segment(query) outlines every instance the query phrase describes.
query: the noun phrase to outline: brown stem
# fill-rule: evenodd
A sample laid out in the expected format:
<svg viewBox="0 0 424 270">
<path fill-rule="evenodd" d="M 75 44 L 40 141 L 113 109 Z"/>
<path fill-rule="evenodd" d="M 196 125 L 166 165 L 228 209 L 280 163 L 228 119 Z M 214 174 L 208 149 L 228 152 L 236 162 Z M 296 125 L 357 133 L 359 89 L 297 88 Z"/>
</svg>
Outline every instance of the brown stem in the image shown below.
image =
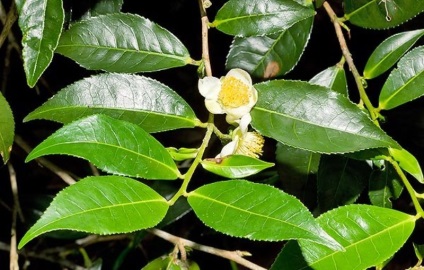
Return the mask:
<svg viewBox="0 0 424 270">
<path fill-rule="evenodd" d="M 18 192 L 16 180 L 16 173 L 11 163 L 9 162 L 7 163 L 8 167 L 10 178 L 12 192 L 14 201 L 12 211 L 12 222 L 11 229 L 10 252 L 10 270 L 19 270 L 18 258 L 19 258 L 17 250 L 16 224 L 17 219 L 17 215 L 20 210 L 18 195 Z"/>
<path fill-rule="evenodd" d="M 202 26 L 202 57 L 204 64 L 207 77 L 208 76 L 212 76 L 212 72 L 209 53 L 208 40 L 208 35 L 209 25 L 208 27 L 209 21 L 207 15 L 206 10 L 203 3 L 204 0 L 198 0 L 199 2 Z"/>
</svg>

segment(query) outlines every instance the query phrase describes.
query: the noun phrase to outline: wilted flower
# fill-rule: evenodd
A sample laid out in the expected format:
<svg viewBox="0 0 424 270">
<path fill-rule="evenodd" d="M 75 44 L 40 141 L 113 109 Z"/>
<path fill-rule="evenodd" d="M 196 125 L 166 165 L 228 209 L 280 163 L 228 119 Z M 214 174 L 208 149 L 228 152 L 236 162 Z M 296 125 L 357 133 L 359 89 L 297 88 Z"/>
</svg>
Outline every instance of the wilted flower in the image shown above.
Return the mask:
<svg viewBox="0 0 424 270">
<path fill-rule="evenodd" d="M 205 97 L 205 105 L 209 112 L 216 114 L 227 114 L 226 119 L 229 124 L 240 123 L 241 118 L 247 115 L 250 117 L 250 112 L 252 108 L 256 103 L 258 98 L 257 90 L 253 87 L 250 75 L 245 71 L 241 69 L 232 69 L 227 73 L 228 74 L 220 79 L 213 77 L 207 77 L 200 79 L 198 85 L 201 95 Z"/>
</svg>

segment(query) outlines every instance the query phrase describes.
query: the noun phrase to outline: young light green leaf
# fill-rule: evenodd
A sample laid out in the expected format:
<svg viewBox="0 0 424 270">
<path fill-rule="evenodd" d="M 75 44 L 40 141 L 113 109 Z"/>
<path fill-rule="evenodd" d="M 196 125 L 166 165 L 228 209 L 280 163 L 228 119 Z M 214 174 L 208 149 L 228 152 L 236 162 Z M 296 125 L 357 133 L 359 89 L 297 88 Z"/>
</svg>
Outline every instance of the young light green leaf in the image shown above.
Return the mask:
<svg viewBox="0 0 424 270">
<path fill-rule="evenodd" d="M 314 242 L 322 244 L 336 250 L 340 250 L 340 245 L 327 235 L 316 223 L 313 217 L 306 207 L 294 197 L 279 190 L 271 186 L 240 180 L 229 180 L 214 183 L 203 186 L 193 191 L 188 194 L 188 201 L 199 218 L 207 225 L 223 233 L 238 237 L 242 237 L 255 240 L 278 241 L 290 239 L 307 239 Z"/>
<path fill-rule="evenodd" d="M 410 174 L 421 183 L 424 183 L 424 177 L 419 163 L 417 159 L 410 153 L 407 150 L 403 149 L 397 149 L 389 148 L 389 151 L 392 157 L 398 162 L 400 167 L 404 170 Z"/>
<path fill-rule="evenodd" d="M 206 170 L 215 174 L 228 178 L 241 178 L 250 176 L 270 167 L 274 166 L 274 164 L 257 159 L 252 157 L 241 155 L 231 155 L 226 157 L 217 159 L 206 159 L 201 162 L 202 167 Z"/>
<path fill-rule="evenodd" d="M 133 14 L 115 13 L 95 17 L 72 24 L 69 30 L 65 31 L 61 36 L 59 44 L 57 48 L 57 52 L 72 59 L 87 69 L 96 70 L 103 70 L 113 72 L 130 73 L 156 71 L 166 69 L 183 66 L 189 64 L 192 60 L 186 48 L 177 37 L 170 32 L 147 19 Z"/>
<path fill-rule="evenodd" d="M 315 16 L 315 11 L 300 4 L 292 0 L 269 0 L 265 2 L 260 0 L 242 1 L 234 0 L 230 0 L 222 6 L 216 15 L 215 19 L 209 26 L 215 27 L 220 31 L 230 35 L 246 37 L 249 36 L 258 36 L 267 35 L 286 30 L 296 23 L 310 17 Z"/>
<path fill-rule="evenodd" d="M 392 109 L 424 95 L 424 88 L 420 86 L 424 85 L 424 63 L 422 60 L 424 57 L 424 46 L 420 46 L 412 50 L 399 60 L 397 69 L 392 71 L 382 88 L 379 98 L 379 109 L 384 110 Z"/>
<path fill-rule="evenodd" d="M 329 88 L 341 94 L 348 96 L 348 92 L 346 76 L 345 71 L 342 65 L 338 64 L 328 68 L 322 71 L 313 77 L 309 82 L 313 84 L 319 85 L 324 87 Z"/>
<path fill-rule="evenodd" d="M 175 161 L 183 161 L 189 159 L 193 159 L 197 156 L 199 149 L 197 148 L 186 148 L 182 147 L 182 148 L 169 147 L 167 148 L 166 148 L 169 153 Z"/>
<path fill-rule="evenodd" d="M 59 192 L 53 201 L 38 221 L 27 232 L 20 241 L 19 248 L 21 248 L 34 238 L 44 233 L 57 230 L 73 230 L 87 232 L 97 234 L 105 234 L 126 233 L 155 226 L 162 220 L 168 209 L 168 204 L 165 199 L 145 184 L 132 179 L 118 176 L 96 176 L 83 179 Z"/>
<path fill-rule="evenodd" d="M 51 62 L 61 34 L 64 21 L 64 13 L 62 1 L 50 0 L 28 0 L 19 4 L 18 10 L 20 10 L 19 17 L 19 26 L 22 32 L 22 42 L 23 48 L 22 55 L 24 63 L 24 68 L 27 80 L 27 84 L 31 87 L 33 87 Z"/>
<path fill-rule="evenodd" d="M 268 79 L 286 74 L 293 69 L 300 59 L 307 44 L 311 33 L 314 17 L 308 17 L 297 22 L 285 30 L 277 33 L 266 36 L 246 37 L 248 38 L 235 37 L 232 44 L 227 58 L 226 69 L 239 68 L 246 70 L 253 76 L 260 78 Z M 300 0 L 300 5 L 304 2 Z"/>
<path fill-rule="evenodd" d="M 147 179 L 175 179 L 179 176 L 179 172 L 172 158 L 164 147 L 154 138 L 137 125 L 119 120 L 114 119 L 104 115 L 94 115 L 76 121 L 61 128 L 31 151 L 27 157 L 26 162 L 45 155 L 58 154 L 70 155 L 86 159 L 99 168 L 109 173 L 121 175 L 146 178 Z"/>
<path fill-rule="evenodd" d="M 366 28 L 379 29 L 384 29 L 397 26 L 411 19 L 420 13 L 424 11 L 424 1 L 410 0 L 344 0 L 345 14 L 345 18 L 355 25 Z"/>
<path fill-rule="evenodd" d="M 403 190 L 403 186 L 401 180 L 396 172 L 391 165 L 385 162 L 383 168 L 379 170 L 375 170 L 371 175 L 369 182 L 369 193 L 368 193 L 370 200 L 373 205 L 381 207 L 392 208 L 392 199 L 397 199 L 401 194 Z"/>
<path fill-rule="evenodd" d="M 409 31 L 399 33 L 393 35 L 382 42 L 373 52 L 367 62 L 364 69 L 364 79 L 371 79 L 376 77 L 387 71 L 389 69 L 424 35 L 424 29 L 419 30 Z"/>
<path fill-rule="evenodd" d="M 338 155 L 323 155 L 321 158 L 320 165 L 317 176 L 318 196 L 318 206 L 321 213 L 339 206 L 354 203 L 358 198 L 365 187 L 370 174 L 371 174 L 371 169 L 365 161 L 360 161 L 351 159 Z"/>
<path fill-rule="evenodd" d="M 328 232 L 331 236 L 343 245 L 346 251 L 337 251 L 331 250 L 327 247 L 306 240 L 290 241 L 283 249 L 272 266 L 270 270 L 289 269 L 340 270 L 363 269 L 380 264 L 394 254 L 405 242 L 411 234 L 414 228 L 416 219 L 415 217 L 401 212 L 390 209 L 367 205 L 350 205 L 335 209 L 320 216 L 317 220 L 324 230 Z"/>
<path fill-rule="evenodd" d="M 251 113 L 253 127 L 263 135 L 273 138 L 282 143 L 293 147 L 321 153 L 342 153 L 362 150 L 370 148 L 387 147 L 399 147 L 395 141 L 387 135 L 370 120 L 368 116 L 344 96 L 327 88 L 300 81 L 275 80 L 266 82 L 254 84 L 259 93 L 258 101 Z"/>
<path fill-rule="evenodd" d="M 149 78 L 136 75 L 124 74 L 104 73 L 81 80 L 63 89 L 41 106 L 25 117 L 24 121 L 28 121 L 36 119 L 46 119 L 60 122 L 65 124 L 86 116 L 99 113 L 107 115 L 114 118 L 131 122 L 140 126 L 147 132 L 154 132 L 163 131 L 180 128 L 187 128 L 196 126 L 199 121 L 190 107 L 185 101 L 170 88 L 155 80 Z"/>
<path fill-rule="evenodd" d="M 4 163 L 6 163 L 10 157 L 10 153 L 14 138 L 14 130 L 15 126 L 12 111 L 7 101 L 3 96 L 0 91 L 0 155 Z"/>
</svg>

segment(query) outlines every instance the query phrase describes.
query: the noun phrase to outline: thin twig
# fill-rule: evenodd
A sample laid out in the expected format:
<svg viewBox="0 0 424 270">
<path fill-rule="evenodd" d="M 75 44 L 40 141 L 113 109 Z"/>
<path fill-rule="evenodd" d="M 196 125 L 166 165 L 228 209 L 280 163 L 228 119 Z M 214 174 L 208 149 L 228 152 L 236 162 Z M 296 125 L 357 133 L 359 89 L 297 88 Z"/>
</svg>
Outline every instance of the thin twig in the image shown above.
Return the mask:
<svg viewBox="0 0 424 270">
<path fill-rule="evenodd" d="M 72 176 L 71 178 L 71 173 L 66 171 L 49 161 L 44 158 L 41 157 L 36 159 L 37 162 L 51 171 L 61 178 L 63 181 L 70 185 L 74 184 L 76 182 Z M 15 143 L 28 153 L 32 151 L 32 149 L 19 135 L 15 135 Z M 78 179 L 75 175 L 74 178 Z"/>
<path fill-rule="evenodd" d="M 0 48 L 1 48 L 6 38 L 10 36 L 9 34 L 11 31 L 11 29 L 18 16 L 17 17 L 17 12 L 14 3 L 16 2 L 12 1 L 12 5 L 6 17 L 5 15 L 5 11 L 3 6 L 1 2 L 0 3 L 0 17 L 2 22 L 4 26 L 1 33 L 0 34 Z"/>
<path fill-rule="evenodd" d="M 21 214 L 19 203 L 18 192 L 16 180 L 16 173 L 10 161 L 7 163 L 9 172 L 12 192 L 14 201 L 12 209 L 12 222 L 11 229 L 10 252 L 10 270 L 19 270 L 18 258 L 19 258 L 17 250 L 17 241 L 16 230 L 17 216 L 19 211 Z"/>
<path fill-rule="evenodd" d="M 228 259 L 246 267 L 253 270 L 264 270 L 266 269 L 249 261 L 243 258 L 243 256 L 250 256 L 250 253 L 243 251 L 232 251 L 224 250 L 204 245 L 199 244 L 195 242 L 173 235 L 161 230 L 154 228 L 147 231 L 159 237 L 176 245 L 181 245 L 188 247 L 224 258 Z"/>
<path fill-rule="evenodd" d="M 202 26 L 202 57 L 204 64 L 207 77 L 208 76 L 212 76 L 212 72 L 209 53 L 208 38 L 209 22 L 206 11 L 204 3 L 204 0 L 198 0 L 199 2 Z"/>
</svg>

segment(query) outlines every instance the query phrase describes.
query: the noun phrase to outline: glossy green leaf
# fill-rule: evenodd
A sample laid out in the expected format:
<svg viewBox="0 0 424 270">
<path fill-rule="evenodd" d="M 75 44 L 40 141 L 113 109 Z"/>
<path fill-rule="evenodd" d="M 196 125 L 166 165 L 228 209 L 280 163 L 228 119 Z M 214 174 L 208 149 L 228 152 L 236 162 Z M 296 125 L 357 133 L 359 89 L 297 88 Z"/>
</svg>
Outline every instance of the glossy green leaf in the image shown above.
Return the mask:
<svg viewBox="0 0 424 270">
<path fill-rule="evenodd" d="M 344 0 L 345 18 L 355 25 L 366 28 L 379 29 L 384 29 L 397 26 L 411 19 L 420 13 L 424 11 L 424 1 L 410 0 Z"/>
<path fill-rule="evenodd" d="M 321 157 L 320 165 L 317 176 L 318 196 L 318 205 L 321 212 L 323 212 L 344 205 L 354 203 L 358 198 L 368 182 L 369 176 L 371 173 L 371 169 L 365 161 L 360 161 L 351 159 L 338 155 L 325 155 Z"/>
<path fill-rule="evenodd" d="M 371 175 L 369 182 L 369 193 L 368 193 L 371 203 L 376 206 L 384 207 L 388 208 L 392 208 L 392 200 L 399 198 L 403 190 L 402 182 L 398 175 L 391 165 L 386 162 L 383 168 L 379 170 L 375 170 Z"/>
<path fill-rule="evenodd" d="M 51 204 L 47 209 L 39 220 L 28 230 L 19 243 L 19 248 L 21 248 L 31 240 L 44 233 L 57 230 L 71 230 L 82 231 L 97 234 L 106 234 L 125 233 L 147 228 L 152 227 L 159 223 L 165 215 L 168 209 L 168 204 L 166 200 L 148 186 L 142 183 L 132 179 L 118 176 L 100 176 L 85 178 L 59 192 Z"/>
<path fill-rule="evenodd" d="M 315 0 L 315 6 L 318 8 L 322 6 L 325 1 L 326 0 Z"/>
<path fill-rule="evenodd" d="M 254 84 L 259 93 L 258 101 L 251 113 L 253 127 L 263 135 L 273 138 L 282 143 L 290 146 L 316 152 L 329 153 L 340 153 L 356 151 L 370 148 L 387 147 L 398 147 L 397 143 L 373 123 L 366 114 L 344 96 L 329 89 L 301 81 L 275 80 L 266 82 Z"/>
<path fill-rule="evenodd" d="M 116 13 L 120 12 L 123 4 L 123 0 L 97 0 L 90 8 L 84 16 L 83 15 L 84 18 L 93 17 L 106 14 Z"/>
<path fill-rule="evenodd" d="M 343 95 L 348 96 L 348 92 L 346 76 L 345 71 L 342 65 L 338 64 L 328 68 L 322 71 L 313 77 L 309 82 L 312 84 L 314 84 L 329 88 Z"/>
<path fill-rule="evenodd" d="M 27 0 L 23 3 L 19 4 L 18 10 L 20 10 L 19 17 L 19 25 L 22 32 L 22 43 L 23 47 L 22 56 L 24 63 L 24 68 L 27 80 L 27 84 L 31 87 L 33 87 L 51 62 L 61 34 L 64 21 L 64 13 L 62 1 L 52 0 Z"/>
<path fill-rule="evenodd" d="M 421 183 L 424 183 L 424 177 L 419 163 L 417 159 L 410 153 L 407 150 L 403 149 L 395 149 L 389 148 L 389 151 L 392 157 L 398 162 L 400 167 L 404 170 L 410 174 Z"/>
<path fill-rule="evenodd" d="M 6 100 L 0 91 L 0 155 L 4 163 L 5 163 L 9 160 L 11 148 L 14 140 L 14 130 L 15 126 L 14 119 L 11 108 Z"/>
<path fill-rule="evenodd" d="M 283 75 L 287 73 L 293 69 L 300 59 L 307 44 L 311 33 L 314 17 L 308 17 L 297 22 L 285 30 L 271 35 L 242 38 L 243 37 L 235 37 L 228 55 L 226 65 L 226 69 L 240 68 L 245 70 L 255 77 L 267 79 Z M 302 4 L 304 1 L 296 0 Z"/>
<path fill-rule="evenodd" d="M 177 258 L 174 258 L 171 253 L 170 255 L 166 256 L 166 255 L 159 257 L 153 260 L 146 265 L 140 270 L 200 270 L 200 268 L 196 262 L 189 260 L 187 260 L 183 261 Z"/>
<path fill-rule="evenodd" d="M 424 88 L 420 86 L 424 85 L 424 63 L 422 60 L 424 57 L 424 46 L 422 46 L 414 49 L 405 55 L 398 63 L 397 69 L 393 70 L 384 84 L 380 93 L 379 100 L 379 109 L 386 110 L 392 109 L 418 98 L 424 94 Z"/>
<path fill-rule="evenodd" d="M 424 254 L 424 245 L 420 245 L 413 243 L 414 250 L 417 257 L 420 263 L 421 264 L 423 260 Z"/>
<path fill-rule="evenodd" d="M 188 201 L 199 218 L 207 225 L 218 231 L 232 236 L 248 238 L 254 240 L 278 241 L 290 239 L 305 239 L 328 246 L 333 249 L 340 250 L 340 245 L 327 235 L 316 223 L 313 217 L 306 207 L 294 197 L 279 190 L 271 186 L 240 180 L 228 180 L 205 185 L 193 191 L 188 194 Z"/>
<path fill-rule="evenodd" d="M 286 30 L 296 23 L 310 17 L 315 16 L 315 11 L 300 4 L 292 0 L 270 0 L 266 1 L 258 0 L 245 1 L 233 0 L 228 0 L 217 13 L 215 18 L 210 27 L 215 27 L 222 32 L 230 35 L 246 37 L 249 36 L 256 36 L 267 35 Z"/>
<path fill-rule="evenodd" d="M 185 46 L 170 32 L 147 19 L 133 14 L 115 13 L 95 17 L 72 24 L 69 30 L 65 31 L 61 36 L 59 44 L 57 48 L 57 52 L 74 60 L 86 69 L 95 70 L 103 70 L 113 72 L 131 73 L 155 71 L 183 66 L 192 62 L 191 58 Z"/>
<path fill-rule="evenodd" d="M 206 170 L 215 174 L 228 178 L 241 178 L 250 176 L 275 165 L 272 163 L 266 162 L 255 158 L 243 155 L 231 155 L 226 157 L 217 159 L 206 159 L 201 162 L 202 167 Z"/>
<path fill-rule="evenodd" d="M 187 103 L 178 95 L 168 87 L 157 81 L 149 78 L 136 75 L 122 74 L 110 74 L 106 73 L 93 76 L 79 81 L 63 89 L 41 106 L 25 117 L 24 121 L 28 121 L 36 119 L 46 119 L 56 121 L 63 123 L 69 123 L 77 119 L 90 115 L 99 113 L 108 115 L 114 118 L 124 120 L 138 125 L 148 132 L 155 132 L 181 128 L 193 127 L 197 125 L 198 121 L 193 111 Z"/>
<path fill-rule="evenodd" d="M 424 35 L 424 29 L 419 30 L 409 31 L 399 33 L 393 35 L 382 42 L 373 52 L 369 58 L 365 66 L 364 71 L 364 79 L 370 79 L 375 78 L 388 70 Z"/>
<path fill-rule="evenodd" d="M 193 159 L 197 156 L 199 149 L 197 148 L 187 148 L 181 147 L 183 148 L 168 147 L 167 149 L 169 153 L 175 161 L 183 161 L 189 159 Z"/>
<path fill-rule="evenodd" d="M 26 162 L 45 155 L 60 154 L 76 156 L 87 160 L 106 172 L 121 175 L 139 177 L 150 179 L 175 179 L 179 176 L 179 172 L 172 158 L 167 151 L 156 139 L 139 127 L 131 123 L 118 120 L 102 115 L 94 115 L 76 121 L 61 128 L 31 151 L 27 157 Z"/>
<path fill-rule="evenodd" d="M 283 249 L 272 266 L 271 270 L 289 269 L 340 270 L 363 269 L 380 264 L 394 254 L 405 242 L 411 234 L 415 225 L 415 217 L 401 212 L 390 209 L 367 205 L 349 205 L 334 210 L 321 215 L 317 220 L 324 230 L 325 230 L 345 247 L 345 251 L 335 251 L 321 245 L 304 240 L 294 241 L 290 241 Z"/>
</svg>

